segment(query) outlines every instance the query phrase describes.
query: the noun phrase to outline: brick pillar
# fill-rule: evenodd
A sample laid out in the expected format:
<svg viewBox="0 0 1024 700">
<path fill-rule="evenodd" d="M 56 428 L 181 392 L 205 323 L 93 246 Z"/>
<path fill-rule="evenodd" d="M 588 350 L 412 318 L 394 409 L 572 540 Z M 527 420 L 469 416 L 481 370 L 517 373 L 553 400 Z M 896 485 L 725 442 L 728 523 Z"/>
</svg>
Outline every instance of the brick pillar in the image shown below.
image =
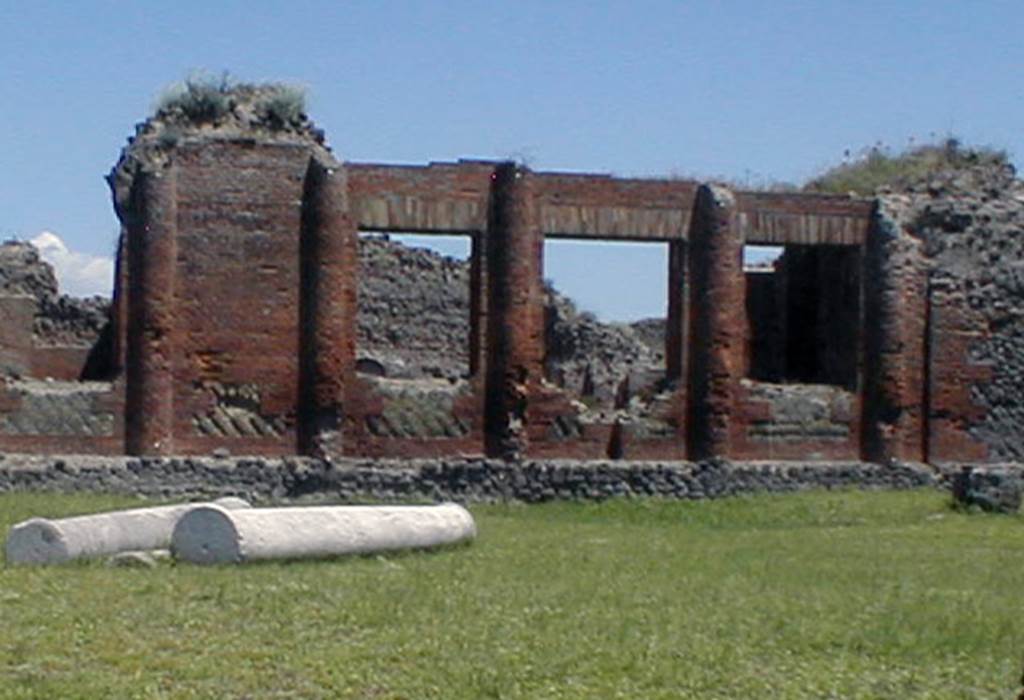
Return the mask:
<svg viewBox="0 0 1024 700">
<path fill-rule="evenodd" d="M 689 283 L 687 265 L 687 240 L 678 240 L 669 242 L 668 297 L 665 341 L 666 379 L 671 385 L 675 394 L 673 402 L 673 414 L 670 419 L 674 424 L 676 434 L 680 442 L 685 442 L 686 438 L 688 383 L 686 373 L 687 352 L 688 294 Z"/>
<path fill-rule="evenodd" d="M 987 414 L 985 407 L 974 400 L 973 393 L 976 386 L 992 382 L 995 367 L 987 363 L 981 364 L 971 361 L 971 349 L 986 337 L 987 321 L 983 310 L 970 305 L 968 288 L 972 280 L 950 270 L 934 270 L 930 276 L 927 309 L 925 364 L 925 390 L 923 426 L 925 435 L 923 460 L 934 462 L 948 462 L 952 461 L 983 462 L 991 457 L 985 443 L 971 435 L 970 428 L 984 422 Z"/>
<path fill-rule="evenodd" d="M 487 370 L 485 414 L 486 448 L 489 455 L 510 457 L 521 454 L 526 446 L 527 413 L 530 395 L 542 377 L 544 320 L 542 281 L 543 238 L 539 224 L 539 208 L 534 194 L 533 177 L 529 170 L 509 162 L 498 166 L 492 176 L 487 237 L 487 279 L 488 295 Z"/>
<path fill-rule="evenodd" d="M 125 435 L 126 452 L 136 455 L 157 455 L 173 453 L 174 397 L 173 361 L 174 357 L 175 284 L 177 248 L 177 172 L 172 164 L 159 169 L 139 171 L 132 189 L 132 209 L 126 246 L 128 254 L 131 279 L 127 325 Z"/>
<path fill-rule="evenodd" d="M 862 406 L 862 458 L 883 464 L 893 460 L 921 461 L 925 454 L 925 413 L 922 407 L 925 395 L 925 346 L 928 282 L 920 241 L 904 233 L 896 217 L 876 207 L 868 237 L 865 261 L 865 319 L 864 392 Z"/>
<path fill-rule="evenodd" d="M 472 235 L 470 261 L 470 327 L 469 350 L 469 370 L 472 377 L 477 377 L 485 363 L 486 355 L 487 315 L 488 291 L 486 276 L 485 234 L 481 231 Z"/>
<path fill-rule="evenodd" d="M 305 182 L 300 250 L 301 268 L 301 357 L 299 447 L 303 453 L 315 455 L 340 455 L 341 451 L 344 387 L 354 374 L 355 355 L 358 272 L 358 233 L 356 223 L 349 213 L 347 183 L 344 171 L 340 166 L 331 168 L 311 158 Z"/>
<path fill-rule="evenodd" d="M 113 376 L 119 375 L 125 369 L 127 347 L 128 301 L 128 287 L 130 278 L 127 255 L 127 235 L 126 230 L 123 225 L 118 241 L 118 248 L 115 261 L 114 282 L 111 316 L 113 331 L 110 364 L 110 369 Z"/>
<path fill-rule="evenodd" d="M 742 241 L 738 231 L 735 199 L 731 191 L 717 186 L 702 186 L 697 194 L 690 238 L 690 349 L 688 405 L 688 449 L 691 459 L 703 459 L 715 456 L 728 456 L 731 445 L 732 424 L 737 386 L 743 375 L 745 330 L 745 280 L 742 267 Z"/>
<path fill-rule="evenodd" d="M 685 363 L 685 351 L 687 291 L 687 266 L 686 241 L 678 240 L 669 242 L 668 297 L 666 335 L 666 374 L 669 381 L 676 382 L 684 379 Z"/>
</svg>

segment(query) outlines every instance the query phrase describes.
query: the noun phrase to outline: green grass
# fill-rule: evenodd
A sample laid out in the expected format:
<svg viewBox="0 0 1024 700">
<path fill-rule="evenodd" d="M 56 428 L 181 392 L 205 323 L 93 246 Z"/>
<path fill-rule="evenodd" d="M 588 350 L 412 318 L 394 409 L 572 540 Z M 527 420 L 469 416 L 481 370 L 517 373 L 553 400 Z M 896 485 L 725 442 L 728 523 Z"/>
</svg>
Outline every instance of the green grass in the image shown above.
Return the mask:
<svg viewBox="0 0 1024 700">
<path fill-rule="evenodd" d="M 883 187 L 903 188 L 910 185 L 926 182 L 935 174 L 944 171 L 959 170 L 973 166 L 1006 163 L 1008 158 L 1005 152 L 985 147 L 971 147 L 963 145 L 958 139 L 950 137 L 936 144 L 927 144 L 893 154 L 881 147 L 870 148 L 860 159 L 831 168 L 805 185 L 804 190 L 812 192 L 839 194 L 853 193 L 863 196 L 870 196 Z"/>
<path fill-rule="evenodd" d="M 823 493 L 686 503 L 646 500 L 580 504 L 473 507 L 481 535 L 474 545 L 425 553 L 223 568 L 162 565 L 154 570 L 109 569 L 96 562 L 55 568 L 0 568 L 0 697 L 289 698 L 1008 698 L 1018 686 L 1024 645 L 1020 592 L 1024 589 L 1024 523 L 1017 517 L 957 513 L 949 509 L 944 494 L 923 491 L 907 493 Z M 64 515 L 130 503 L 107 496 L 0 495 L 0 531 L 31 514 Z"/>
</svg>

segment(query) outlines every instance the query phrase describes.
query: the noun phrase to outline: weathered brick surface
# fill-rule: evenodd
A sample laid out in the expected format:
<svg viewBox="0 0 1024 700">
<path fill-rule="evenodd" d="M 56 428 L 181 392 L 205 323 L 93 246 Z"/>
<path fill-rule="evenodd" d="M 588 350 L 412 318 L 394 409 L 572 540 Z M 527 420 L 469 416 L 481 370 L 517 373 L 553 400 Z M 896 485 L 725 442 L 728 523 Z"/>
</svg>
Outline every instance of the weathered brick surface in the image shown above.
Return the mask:
<svg viewBox="0 0 1024 700">
<path fill-rule="evenodd" d="M 236 454 L 395 458 L 496 455 L 548 459 L 700 459 L 705 457 L 898 461 L 980 461 L 1024 455 L 1019 433 L 1022 387 L 1020 238 L 970 226 L 1017 216 L 1003 205 L 915 202 L 911 217 L 898 201 L 734 191 L 687 181 L 626 179 L 598 175 L 534 172 L 514 164 L 477 161 L 411 166 L 336 163 L 309 132 L 274 135 L 195 135 L 122 165 L 112 180 L 123 228 L 112 317 L 115 325 L 109 365 L 118 379 L 105 391 L 71 390 L 64 402 L 5 383 L 0 389 L 0 449 L 198 455 L 222 448 Z M 546 237 L 662 241 L 670 246 L 664 376 L 653 381 L 623 367 L 624 382 L 608 410 L 585 404 L 586 397 L 553 385 L 544 376 L 543 244 Z M 395 387 L 355 372 L 358 230 L 465 234 L 470 237 L 468 374 L 443 387 Z M 27 376 L 73 379 L 85 349 L 32 342 L 32 312 L 24 301 L 0 297 L 0 364 Z M 788 246 L 775 275 L 745 276 L 740 256 L 745 242 Z M 761 312 L 780 316 L 775 328 L 757 322 Z"/>
<path fill-rule="evenodd" d="M 390 166 L 354 163 L 347 164 L 353 217 L 361 229 L 374 231 L 475 233 L 486 229 L 488 194 L 495 163 L 461 161 L 457 163 L 433 163 L 428 166 Z"/>
<path fill-rule="evenodd" d="M 687 236 L 698 182 L 672 179 L 631 179 L 592 174 L 535 173 L 535 190 L 539 206 L 538 225 L 546 237 L 679 241 Z M 351 164 L 353 213 L 361 228 L 382 231 L 423 231 L 472 232 L 484 228 L 487 206 L 487 178 L 497 163 L 474 161 L 433 163 L 428 166 L 391 166 L 362 163 Z M 870 203 L 841 196 L 738 192 L 738 228 L 747 243 L 860 245 L 866 240 Z"/>
<path fill-rule="evenodd" d="M 449 456 L 483 454 L 484 448 L 483 377 L 471 377 L 459 386 L 441 386 L 445 380 L 384 380 L 355 374 L 345 388 L 345 426 L 343 454 L 382 457 Z"/>
<path fill-rule="evenodd" d="M 358 236 L 356 226 L 349 213 L 344 169 L 333 169 L 311 159 L 305 182 L 301 252 L 301 380 L 300 434 L 303 451 L 311 454 L 340 453 L 343 447 L 341 443 L 345 383 L 355 375 L 355 327 L 358 263 Z"/>
<path fill-rule="evenodd" d="M 666 378 L 671 382 L 676 382 L 679 392 L 684 392 L 687 355 L 687 326 L 689 306 L 689 292 L 687 254 L 687 244 L 683 241 L 674 241 L 669 244 L 668 266 L 668 298 L 666 327 L 665 364 Z"/>
<path fill-rule="evenodd" d="M 1004 163 L 1000 166 L 976 167 L 961 173 L 946 173 L 895 201 L 902 205 L 905 234 L 921 241 L 929 274 L 927 422 L 929 460 L 940 464 L 968 458 L 993 462 L 1024 459 L 1024 350 L 1024 235 L 1024 183 L 1017 179 L 1011 166 Z"/>
<path fill-rule="evenodd" d="M 734 436 L 741 430 L 733 419 L 739 382 L 744 372 L 745 326 L 745 281 L 742 269 L 742 243 L 737 226 L 735 200 L 733 194 L 719 187 L 705 186 L 698 193 L 691 236 L 690 275 L 692 286 L 690 316 L 691 355 L 689 379 L 688 438 L 691 457 L 700 459 L 730 454 Z"/>
<path fill-rule="evenodd" d="M 860 453 L 860 414 L 857 394 L 836 386 L 820 384 L 773 384 L 742 380 L 737 391 L 737 409 L 734 421 L 744 427 L 743 432 L 736 436 L 730 450 L 730 457 L 738 459 L 849 460 L 858 458 Z"/>
<path fill-rule="evenodd" d="M 10 387 L 21 396 L 17 409 L 0 416 L 0 434 L 14 436 L 40 436 L 111 437 L 115 434 L 117 418 L 109 405 L 104 407 L 103 395 L 114 391 L 110 383 L 84 382 L 23 382 Z"/>
<path fill-rule="evenodd" d="M 181 348 L 176 345 L 179 308 L 175 295 L 175 279 L 177 275 L 179 211 L 177 167 L 171 166 L 143 171 L 137 179 L 132 201 L 133 213 L 127 251 L 134 274 L 130 286 L 126 365 L 126 451 L 135 454 L 167 454 L 174 452 L 175 414 L 175 389 L 174 366 Z"/>
<path fill-rule="evenodd" d="M 767 192 L 737 192 L 738 224 L 740 234 L 746 243 L 772 245 L 863 245 L 868 237 L 871 202 L 842 196 L 775 193 Z"/>
<path fill-rule="evenodd" d="M 67 346 L 46 346 L 32 348 L 29 376 L 40 378 L 51 378 L 58 381 L 74 381 L 80 379 L 89 358 L 91 349 L 87 347 Z"/>
<path fill-rule="evenodd" d="M 262 453 L 293 453 L 296 449 L 296 422 L 299 369 L 300 232 L 304 182 L 311 151 L 299 145 L 224 141 L 184 147 L 175 154 L 179 175 L 179 253 L 177 273 L 187 284 L 179 284 L 176 292 L 179 348 L 175 364 L 176 415 L 175 434 L 182 454 L 205 448 L 206 440 L 198 440 L 193 420 L 217 404 L 217 396 L 206 388 L 209 381 L 231 386 L 256 385 L 259 414 L 282 425 L 280 434 L 263 436 L 259 441 Z M 225 437 L 222 442 L 232 450 L 244 451 L 251 437 Z"/>
<path fill-rule="evenodd" d="M 544 236 L 559 237 L 672 241 L 684 238 L 688 230 L 697 183 L 683 180 L 648 180 L 613 178 L 607 176 L 537 173 L 537 194 L 540 206 L 539 224 Z"/>
<path fill-rule="evenodd" d="M 923 262 L 920 242 L 903 234 L 901 224 L 891 212 L 881 205 L 874 215 L 866 252 L 865 291 L 865 323 L 864 414 L 863 453 L 867 459 L 883 462 L 891 460 L 920 460 L 924 458 L 924 442 L 925 336 L 927 285 L 927 272 Z"/>
<path fill-rule="evenodd" d="M 487 396 L 485 425 L 489 440 L 488 451 L 493 454 L 518 454 L 527 448 L 531 424 L 546 421 L 548 417 L 538 415 L 531 404 L 533 395 L 537 393 L 543 373 L 543 337 L 544 327 L 542 294 L 543 244 L 534 189 L 534 175 L 528 170 L 507 162 L 494 170 L 488 221 L 487 260 L 489 295 L 488 343 Z"/>
<path fill-rule="evenodd" d="M 993 367 L 972 361 L 970 349 L 987 337 L 988 324 L 980 310 L 970 308 L 966 289 L 967 281 L 948 275 L 933 275 L 929 287 L 927 328 L 928 357 L 927 398 L 929 413 L 927 423 L 927 460 L 939 462 L 962 461 L 984 461 L 988 456 L 988 448 L 970 433 L 970 428 L 984 420 L 988 410 L 972 397 L 972 387 L 991 381 Z"/>
<path fill-rule="evenodd" d="M 19 382 L 10 382 L 0 389 L 0 445 L 6 451 L 14 452 L 52 454 L 118 454 L 124 451 L 124 382 L 57 382 L 28 380 Z"/>
</svg>

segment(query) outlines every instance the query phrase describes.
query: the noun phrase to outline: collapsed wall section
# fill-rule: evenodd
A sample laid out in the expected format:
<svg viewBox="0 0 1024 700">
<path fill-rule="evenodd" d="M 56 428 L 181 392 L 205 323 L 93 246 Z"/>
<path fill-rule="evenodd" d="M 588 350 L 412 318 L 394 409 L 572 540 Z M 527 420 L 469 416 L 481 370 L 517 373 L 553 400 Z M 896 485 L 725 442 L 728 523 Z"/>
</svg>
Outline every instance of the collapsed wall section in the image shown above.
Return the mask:
<svg viewBox="0 0 1024 700">
<path fill-rule="evenodd" d="M 969 459 L 980 461 L 1019 461 L 1024 458 L 1024 342 L 1024 186 L 1008 163 L 971 166 L 959 172 L 943 173 L 903 195 L 886 197 L 903 238 L 916 243 L 927 278 L 925 349 L 927 359 L 924 386 L 926 406 L 926 458 L 934 464 Z"/>
<path fill-rule="evenodd" d="M 121 451 L 123 384 L 96 379 L 107 379 L 107 305 L 101 298 L 78 299 L 60 295 L 52 268 L 40 258 L 37 249 L 30 243 L 11 241 L 0 245 L 0 450 L 20 452 L 81 453 L 116 453 Z"/>
<path fill-rule="evenodd" d="M 60 381 L 75 381 L 82 378 L 99 379 L 109 377 L 109 303 L 101 297 L 78 298 L 60 294 L 53 268 L 41 258 L 39 252 L 31 242 L 8 241 L 0 244 L 0 312 L 3 316 L 0 344 L 0 365 L 0 374 Z"/>
<path fill-rule="evenodd" d="M 308 121 L 270 127 L 240 103 L 218 122 L 185 125 L 164 114 L 142 125 L 110 178 L 123 233 L 119 250 L 112 333 L 91 351 L 60 314 L 41 325 L 39 300 L 13 288 L 0 295 L 0 366 L 9 377 L 0 391 L 0 447 L 197 455 L 221 449 L 244 454 L 392 457 L 486 454 L 515 460 L 556 458 L 669 459 L 738 458 L 975 461 L 1024 458 L 1019 428 L 1024 422 L 1024 340 L 1024 193 L 1011 172 L 993 182 L 942 182 L 875 202 L 844 197 L 739 192 L 690 182 L 534 172 L 513 163 L 473 161 L 417 167 L 337 163 Z M 545 238 L 658 242 L 668 246 L 668 317 L 658 343 L 665 371 L 642 397 L 630 381 L 616 390 L 613 410 L 598 411 L 551 371 L 558 304 L 543 282 Z M 458 234 L 471 239 L 468 279 L 468 377 L 379 377 L 356 353 L 360 231 Z M 779 245 L 785 252 L 769 275 L 745 273 L 741 255 L 745 244 Z M 50 386 L 33 380 L 78 378 L 93 359 L 112 382 Z"/>
</svg>

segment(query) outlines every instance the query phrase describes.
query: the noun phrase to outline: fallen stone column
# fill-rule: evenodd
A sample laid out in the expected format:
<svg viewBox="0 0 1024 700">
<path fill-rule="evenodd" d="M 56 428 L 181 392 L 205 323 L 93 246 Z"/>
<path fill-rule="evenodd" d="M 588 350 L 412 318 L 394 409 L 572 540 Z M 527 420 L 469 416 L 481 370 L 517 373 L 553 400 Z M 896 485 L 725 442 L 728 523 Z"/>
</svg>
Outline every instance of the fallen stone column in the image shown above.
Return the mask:
<svg viewBox="0 0 1024 700">
<path fill-rule="evenodd" d="M 434 506 L 325 506 L 230 510 L 214 505 L 194 508 L 181 518 L 173 532 L 172 551 L 177 558 L 197 564 L 236 563 L 256 560 L 314 558 L 451 544 L 474 538 L 477 531 L 472 516 L 464 507 L 454 504 L 443 504 Z"/>
<path fill-rule="evenodd" d="M 176 522 L 189 510 L 208 503 L 190 503 L 177 505 L 134 509 L 60 519 L 33 518 L 13 526 L 6 540 L 6 560 L 8 564 L 48 564 L 66 562 L 77 558 L 106 556 L 126 551 L 168 549 Z M 240 498 L 224 498 L 214 502 L 220 508 L 228 510 L 249 508 L 249 504 Z"/>
</svg>

